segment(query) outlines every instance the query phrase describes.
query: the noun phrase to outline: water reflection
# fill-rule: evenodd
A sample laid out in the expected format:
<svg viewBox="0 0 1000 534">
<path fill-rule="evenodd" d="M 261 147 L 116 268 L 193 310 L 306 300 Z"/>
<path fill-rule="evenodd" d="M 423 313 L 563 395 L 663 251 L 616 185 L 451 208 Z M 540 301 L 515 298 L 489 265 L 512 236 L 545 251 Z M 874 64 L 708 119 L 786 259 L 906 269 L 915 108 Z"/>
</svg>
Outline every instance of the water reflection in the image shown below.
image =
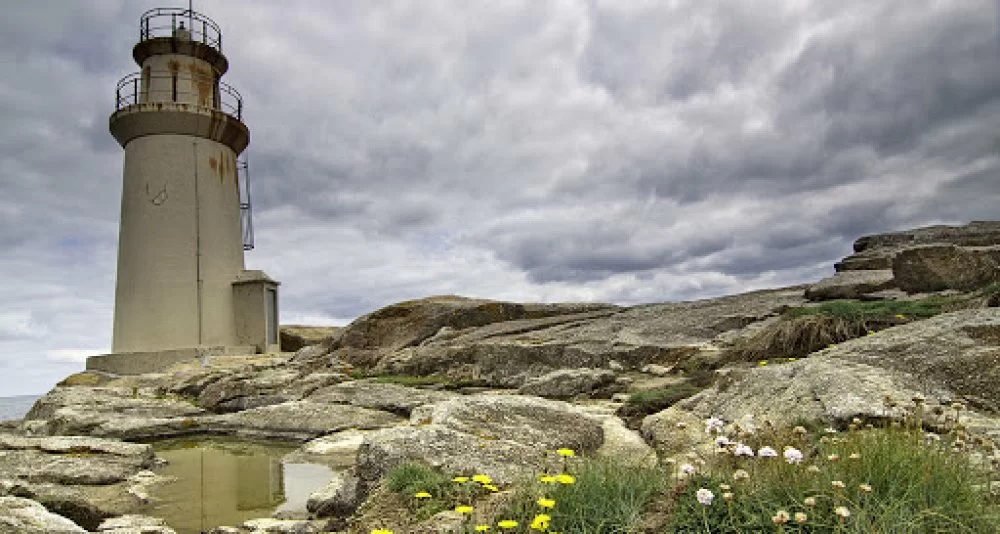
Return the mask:
<svg viewBox="0 0 1000 534">
<path fill-rule="evenodd" d="M 169 462 L 159 473 L 178 478 L 175 482 L 166 485 L 154 495 L 159 501 L 152 513 L 163 518 L 180 534 L 200 533 L 221 525 L 235 526 L 249 519 L 269 516 L 277 510 L 304 513 L 306 499 L 310 493 L 326 483 L 333 473 L 328 467 L 314 464 L 282 464 L 281 457 L 295 449 L 294 445 L 261 444 L 243 441 L 212 439 L 195 440 L 173 440 L 154 444 L 155 453 Z"/>
</svg>

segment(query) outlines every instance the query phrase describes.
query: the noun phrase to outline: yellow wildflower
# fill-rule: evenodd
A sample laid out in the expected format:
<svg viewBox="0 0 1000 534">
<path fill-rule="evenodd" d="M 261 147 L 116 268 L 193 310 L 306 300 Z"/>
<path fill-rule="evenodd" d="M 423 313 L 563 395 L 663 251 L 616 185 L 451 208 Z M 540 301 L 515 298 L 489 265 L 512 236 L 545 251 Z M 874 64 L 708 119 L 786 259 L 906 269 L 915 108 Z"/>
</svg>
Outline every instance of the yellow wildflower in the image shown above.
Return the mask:
<svg viewBox="0 0 1000 534">
<path fill-rule="evenodd" d="M 456 513 L 463 514 L 471 514 L 474 509 L 472 506 L 466 505 L 457 505 L 454 510 Z"/>
<path fill-rule="evenodd" d="M 475 526 L 474 530 L 477 532 L 485 532 L 489 530 L 491 526 L 484 524 L 480 524 Z"/>
<path fill-rule="evenodd" d="M 768 362 L 767 360 L 761 360 L 760 362 L 759 360 L 758 366 L 765 366 L 769 363 Z"/>
<path fill-rule="evenodd" d="M 503 520 L 496 523 L 500 528 L 507 529 L 515 528 L 518 526 L 518 522 L 513 520 Z"/>
<path fill-rule="evenodd" d="M 563 473 L 565 474 L 560 474 L 555 477 L 556 482 L 563 484 L 573 484 L 576 480 L 574 476 Z"/>
<path fill-rule="evenodd" d="M 529 528 L 542 531 L 547 530 L 551 517 L 546 514 L 537 514 L 533 519 L 529 527 Z"/>
<path fill-rule="evenodd" d="M 431 498 L 432 496 L 429 492 L 423 491 L 421 491 L 414 494 L 414 497 L 419 499 L 426 498 Z"/>
<path fill-rule="evenodd" d="M 565 448 L 561 448 L 556 451 L 558 455 L 562 456 L 563 457 L 571 457 L 575 456 L 575 452 L 573 449 Z"/>
<path fill-rule="evenodd" d="M 553 508 L 555 504 L 555 500 L 542 497 L 536 501 L 539 506 L 543 508 Z"/>
<path fill-rule="evenodd" d="M 469 481 L 469 477 L 463 476 L 455 476 L 457 477 L 453 478 L 453 482 L 460 483 L 465 483 Z"/>
<path fill-rule="evenodd" d="M 492 479 L 488 475 L 482 474 L 477 474 L 470 477 L 474 481 L 483 484 L 492 484 Z"/>
<path fill-rule="evenodd" d="M 373 529 L 370 534 L 393 534 L 393 531 L 386 529 Z"/>
<path fill-rule="evenodd" d="M 499 488 L 496 486 L 492 484 L 483 484 L 482 487 L 492 492 L 498 492 Z"/>
<path fill-rule="evenodd" d="M 543 474 L 539 475 L 539 482 L 550 484 L 556 482 L 556 478 L 554 476 L 546 474 Z"/>
</svg>

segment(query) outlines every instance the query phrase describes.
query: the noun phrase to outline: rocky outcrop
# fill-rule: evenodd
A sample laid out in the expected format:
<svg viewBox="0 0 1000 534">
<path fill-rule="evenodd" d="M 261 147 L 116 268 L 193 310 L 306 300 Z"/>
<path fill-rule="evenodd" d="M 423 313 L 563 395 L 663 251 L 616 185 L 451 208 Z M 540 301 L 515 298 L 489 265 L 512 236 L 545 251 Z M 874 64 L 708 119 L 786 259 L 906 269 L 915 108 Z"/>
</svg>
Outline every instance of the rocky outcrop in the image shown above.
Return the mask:
<svg viewBox="0 0 1000 534">
<path fill-rule="evenodd" d="M 105 518 L 130 513 L 148 500 L 148 487 L 159 482 L 159 478 L 146 470 L 153 466 L 154 458 L 151 446 L 90 437 L 32 437 L 0 435 L 0 495 L 13 495 L 30 498 L 41 503 L 51 511 L 67 517 L 86 528 L 95 528 Z"/>
<path fill-rule="evenodd" d="M 536 378 L 530 379 L 518 389 L 518 394 L 557 399 L 568 399 L 579 396 L 586 397 L 601 397 L 608 398 L 614 393 L 622 390 L 624 385 L 615 383 L 616 373 L 607 369 L 560 369 Z"/>
<path fill-rule="evenodd" d="M 885 399 L 890 398 L 905 403 L 918 396 L 924 398 L 928 407 L 945 406 L 957 400 L 995 418 L 1000 411 L 1000 311 L 993 309 L 959 311 L 888 329 L 831 347 L 803 360 L 730 373 L 730 379 L 678 403 L 665 411 L 647 417 L 642 424 L 643 433 L 663 451 L 688 444 L 677 432 L 677 422 L 715 417 L 732 421 L 750 414 L 779 425 L 802 420 L 836 426 L 857 417 L 868 421 L 902 416 L 899 408 L 893 410 L 886 406 Z M 987 418 L 982 419 L 984 432 L 1000 438 L 1000 419 L 995 419 L 991 430 Z"/>
<path fill-rule="evenodd" d="M 455 382 L 502 388 L 519 388 L 529 380 L 562 369 L 586 368 L 619 371 L 636 371 L 651 363 L 671 366 L 700 353 L 717 352 L 721 346 L 732 341 L 735 333 L 754 323 L 773 317 L 784 307 L 804 304 L 803 285 L 700 301 L 640 306 L 626 309 L 606 309 L 528 319 L 516 319 L 455 331 L 425 339 L 419 345 L 393 349 L 389 347 L 370 353 L 374 357 L 368 363 L 372 372 L 380 374 L 430 375 L 439 376 Z M 332 348 L 329 353 L 315 358 L 312 362 L 335 360 L 347 353 Z"/>
<path fill-rule="evenodd" d="M 339 332 L 342 327 L 324 327 L 297 325 L 281 325 L 279 329 L 279 338 L 280 350 L 283 352 L 295 352 L 307 346 L 316 345 Z"/>
<path fill-rule="evenodd" d="M 10 496 L 0 496 L 0 533 L 34 533 L 38 534 L 47 533 L 57 534 L 64 533 L 86 533 L 87 531 L 68 518 L 50 512 L 40 503 L 25 498 Z"/>
<path fill-rule="evenodd" d="M 220 412 L 232 412 L 250 409 L 302 398 L 319 388 L 346 380 L 348 377 L 341 373 L 303 373 L 298 369 L 285 366 L 277 366 L 266 369 L 258 370 L 252 369 L 232 374 L 213 382 L 202 389 L 198 396 L 198 405 L 209 410 Z"/>
<path fill-rule="evenodd" d="M 486 473 L 499 483 L 508 483 L 543 468 L 546 452 L 565 446 L 586 453 L 596 451 L 604 441 L 602 428 L 599 421 L 567 403 L 523 396 L 484 395 L 460 398 L 418 408 L 412 413 L 410 426 L 382 430 L 366 436 L 358 452 L 357 473 L 363 484 L 369 487 L 392 468 L 410 461 L 417 461 L 455 473 Z"/>
<path fill-rule="evenodd" d="M 199 420 L 198 424 L 204 426 L 203 432 L 209 434 L 218 434 L 254 438 L 304 441 L 332 432 L 348 429 L 375 429 L 400 425 L 405 419 L 387 412 L 348 405 L 333 405 L 306 400 L 283 403 L 234 413 L 208 417 Z"/>
<path fill-rule="evenodd" d="M 326 485 L 310 495 L 307 501 L 307 510 L 317 517 L 344 517 L 349 515 L 360 505 L 359 478 L 351 471 L 336 474 Z"/>
<path fill-rule="evenodd" d="M 864 236 L 857 239 L 853 246 L 855 253 L 862 253 L 878 249 L 885 249 L 902 248 L 927 244 L 948 244 L 966 247 L 976 247 L 1000 244 L 1000 221 L 974 221 L 966 225 L 958 226 L 939 225 L 894 232 Z"/>
<path fill-rule="evenodd" d="M 1000 281 L 1000 221 L 976 221 L 964 226 L 934 226 L 904 231 L 864 236 L 855 241 L 853 254 L 835 264 L 836 274 L 810 287 L 806 296 L 812 300 L 885 298 L 877 293 L 896 287 L 910 294 L 947 290 L 970 291 Z"/>
<path fill-rule="evenodd" d="M 984 247 L 959 247 L 952 245 L 927 245 L 903 250 L 893 258 L 893 275 L 899 288 L 909 293 L 923 293 L 947 290 L 971 291 L 1000 281 L 1000 246 Z"/>
<path fill-rule="evenodd" d="M 893 270 L 852 270 L 837 273 L 833 276 L 824 279 L 808 288 L 805 295 L 809 300 L 818 301 L 841 299 L 860 299 L 865 295 L 896 287 Z"/>
<path fill-rule="evenodd" d="M 577 313 L 585 311 L 615 309 L 607 304 L 523 304 L 450 296 L 438 296 L 419 300 L 402 302 L 385 307 L 357 319 L 324 343 L 338 359 L 354 365 L 369 365 L 377 361 L 380 353 L 417 345 L 445 329 L 459 330 L 518 319 L 536 318 Z M 303 358 L 298 358 L 299 364 L 310 364 Z"/>
</svg>

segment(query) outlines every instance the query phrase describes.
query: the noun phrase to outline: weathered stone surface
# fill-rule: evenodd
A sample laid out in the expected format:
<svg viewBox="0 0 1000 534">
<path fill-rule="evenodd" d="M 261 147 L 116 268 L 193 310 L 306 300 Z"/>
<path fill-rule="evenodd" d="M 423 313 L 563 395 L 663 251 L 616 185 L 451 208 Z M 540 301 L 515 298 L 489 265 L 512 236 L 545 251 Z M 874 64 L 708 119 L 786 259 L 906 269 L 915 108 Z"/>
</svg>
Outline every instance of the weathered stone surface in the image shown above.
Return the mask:
<svg viewBox="0 0 1000 534">
<path fill-rule="evenodd" d="M 108 534 L 176 534 L 175 530 L 169 527 L 163 519 L 144 515 L 132 514 L 106 519 L 97 527 L 96 532 Z"/>
<path fill-rule="evenodd" d="M 961 226 L 950 226 L 940 225 L 887 233 L 864 236 L 854 241 L 854 252 L 861 252 L 878 248 L 893 248 L 913 246 L 932 243 L 949 244 L 961 246 L 981 246 L 1000 245 L 1000 221 L 973 221 L 967 225 Z"/>
<path fill-rule="evenodd" d="M 339 332 L 331 344 L 332 349 L 374 350 L 379 349 L 393 350 L 416 345 L 434 335 L 443 327 L 461 329 L 517 319 L 542 317 L 609 308 L 613 306 L 601 304 L 573 304 L 569 305 L 523 304 L 466 298 L 455 296 L 438 296 L 412 301 L 401 302 L 380 309 L 356 320 Z M 352 358 L 342 358 L 350 363 Z"/>
<path fill-rule="evenodd" d="M 603 310 L 535 319 L 512 320 L 463 330 L 443 337 L 427 339 L 418 346 L 379 352 L 374 371 L 382 373 L 443 376 L 455 380 L 477 382 L 490 387 L 518 388 L 527 380 L 558 369 L 579 368 L 602 368 L 625 371 L 637 370 L 650 363 L 669 366 L 706 351 L 717 350 L 716 343 L 730 342 L 739 337 L 735 332 L 776 315 L 783 307 L 804 304 L 803 285 L 700 301 L 640 306 L 626 309 Z"/>
<path fill-rule="evenodd" d="M 898 251 L 897 249 L 883 249 L 879 248 L 853 254 L 834 264 L 835 271 L 839 273 L 842 272 L 862 270 L 891 270 L 893 258 Z"/>
<path fill-rule="evenodd" d="M 321 388 L 308 397 L 310 401 L 337 404 L 346 404 L 390 412 L 408 417 L 413 408 L 423 405 L 448 400 L 458 395 L 454 393 L 422 389 L 387 383 L 381 383 L 370 380 L 355 380 Z"/>
<path fill-rule="evenodd" d="M 616 373 L 606 369 L 585 369 L 560 369 L 527 381 L 519 388 L 518 393 L 556 399 L 568 399 L 578 396 L 600 396 L 607 397 L 616 392 L 615 383 Z"/>
<path fill-rule="evenodd" d="M 6 534 L 23 533 L 51 533 L 55 534 L 64 533 L 86 533 L 87 531 L 68 518 L 50 512 L 41 504 L 32 500 L 13 496 L 0 497 L 0 533 Z"/>
<path fill-rule="evenodd" d="M 201 391 L 198 398 L 198 406 L 215 411 L 238 411 L 302 398 L 317 389 L 344 380 L 345 376 L 338 373 L 312 373 L 303 375 L 297 368 L 282 366 L 267 369 L 246 371 L 227 376 L 210 384 Z"/>
<path fill-rule="evenodd" d="M 901 289 L 910 293 L 918 293 L 940 291 L 950 289 L 962 291 L 970 291 L 1000 281 L 1000 247 L 963 248 L 952 245 L 928 245 L 903 250 L 893 259 L 893 271 L 897 284 Z"/>
<path fill-rule="evenodd" d="M 279 329 L 279 338 L 280 350 L 283 352 L 295 352 L 307 346 L 316 345 L 340 331 L 342 327 L 324 327 L 297 325 L 281 325 Z"/>
<path fill-rule="evenodd" d="M 56 387 L 38 400 L 26 416 L 24 420 L 49 419 L 58 409 L 69 406 L 82 407 L 94 413 L 110 413 L 127 417 L 170 417 L 198 415 L 205 412 L 187 401 L 166 397 L 158 397 L 152 392 L 145 390 L 122 388 L 75 386 L 77 387 Z M 87 432 L 75 432 L 83 435 Z"/>
<path fill-rule="evenodd" d="M 0 435 L 0 495 L 8 494 L 31 498 L 44 504 L 49 510 L 67 517 L 86 528 L 96 528 L 103 518 L 132 512 L 148 501 L 148 487 L 161 482 L 162 478 L 146 470 L 155 462 L 150 446 L 89 437 L 29 437 Z"/>
<path fill-rule="evenodd" d="M 70 485 L 102 485 L 124 481 L 137 472 L 152 465 L 153 455 L 150 445 L 130 444 L 86 437 L 35 438 L 0 435 L 0 479 L 10 479 L 36 483 L 49 482 Z"/>
<path fill-rule="evenodd" d="M 357 473 L 366 489 L 393 467 L 411 461 L 417 461 L 455 473 L 486 473 L 503 484 L 537 471 L 544 463 L 546 450 L 567 447 L 586 453 L 594 452 L 604 442 L 600 421 L 567 403 L 531 397 L 490 395 L 456 399 L 415 409 L 411 417 L 412 426 L 381 430 L 367 435 L 358 452 Z"/>
<path fill-rule="evenodd" d="M 653 448 L 648 444 L 640 434 L 628 428 L 619 416 L 607 415 L 598 418 L 601 422 L 603 437 L 603 443 L 595 452 L 595 456 L 606 458 L 626 464 L 634 464 L 650 466 L 655 466 L 658 459 Z"/>
<path fill-rule="evenodd" d="M 202 418 L 208 432 L 253 437 L 304 440 L 310 439 L 329 433 L 352 428 L 361 429 L 369 429 L 389 427 L 403 423 L 405 419 L 387 412 L 368 409 L 350 405 L 337 405 L 304 400 L 288 402 L 234 413 Z"/>
<path fill-rule="evenodd" d="M 36 483 L 4 479 L 0 478 L 0 494 L 21 496 L 40 502 L 50 511 L 68 518 L 86 529 L 95 529 L 106 518 L 133 513 L 146 503 L 141 497 L 137 496 L 135 490 L 138 486 L 133 481 L 104 485 L 67 485 L 52 483 Z"/>
<path fill-rule="evenodd" d="M 359 485 L 359 478 L 351 471 L 335 474 L 326 485 L 310 495 L 307 501 L 307 510 L 317 517 L 345 517 L 353 513 L 360 503 Z"/>
<path fill-rule="evenodd" d="M 988 308 L 955 312 L 883 330 L 876 334 L 846 342 L 799 361 L 730 373 L 730 379 L 683 401 L 668 410 L 647 417 L 642 424 L 643 434 L 660 448 L 673 446 L 680 411 L 701 419 L 713 416 L 732 421 L 750 413 L 781 425 L 804 419 L 833 425 L 857 417 L 868 420 L 899 416 L 885 407 L 884 397 L 907 401 L 918 394 L 926 398 L 928 406 L 962 400 L 981 412 L 979 427 L 1000 435 L 1000 421 L 995 420 L 1000 411 L 1000 310 Z"/>
<path fill-rule="evenodd" d="M 368 488 L 393 468 L 408 462 L 415 461 L 456 473 L 485 473 L 502 483 L 509 483 L 538 469 L 543 463 L 542 450 L 519 442 L 483 438 L 454 430 L 440 425 L 430 424 L 421 426 L 385 429 L 367 436 L 358 452 L 358 474 L 364 485 Z"/>
<path fill-rule="evenodd" d="M 826 351 L 831 357 L 873 366 L 890 371 L 904 373 L 929 386 L 945 388 L 953 392 L 953 399 L 961 398 L 974 406 L 992 413 L 1000 413 L 1000 308 L 985 308 L 958 311 L 895 327 L 839 345 Z"/>
<path fill-rule="evenodd" d="M 841 299 L 859 299 L 864 295 L 893 288 L 895 284 L 893 270 L 852 270 L 837 273 L 811 286 L 806 290 L 805 295 L 809 300 L 818 301 Z"/>
<path fill-rule="evenodd" d="M 568 403 L 532 397 L 497 395 L 481 395 L 459 398 L 418 408 L 411 415 L 411 424 L 436 424 L 488 440 L 507 440 L 527 444 L 549 450 L 565 447 L 589 453 L 599 447 L 603 441 L 600 423 L 580 409 Z"/>
<path fill-rule="evenodd" d="M 152 438 L 186 432 L 185 422 L 206 412 L 189 402 L 176 398 L 160 395 L 149 389 L 143 389 L 77 386 L 73 387 L 57 387 L 38 400 L 26 417 L 22 427 L 26 433 L 57 435 L 87 435 L 133 439 Z"/>
</svg>

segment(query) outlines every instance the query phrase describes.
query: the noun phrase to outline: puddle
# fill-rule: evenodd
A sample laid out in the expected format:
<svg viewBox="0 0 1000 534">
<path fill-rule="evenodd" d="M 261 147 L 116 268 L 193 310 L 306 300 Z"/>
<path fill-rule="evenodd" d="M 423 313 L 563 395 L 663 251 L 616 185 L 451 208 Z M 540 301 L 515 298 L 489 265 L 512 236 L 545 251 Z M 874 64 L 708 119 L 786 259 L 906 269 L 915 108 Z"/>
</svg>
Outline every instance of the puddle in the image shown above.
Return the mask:
<svg viewBox="0 0 1000 534">
<path fill-rule="evenodd" d="M 281 463 L 282 457 L 296 449 L 298 445 L 250 442 L 230 439 L 200 438 L 161 441 L 152 445 L 156 454 L 170 463 L 156 470 L 159 474 L 176 477 L 176 481 L 159 487 L 153 495 L 158 501 L 149 514 L 163 518 L 180 534 L 197 534 L 222 525 L 237 526 L 249 519 L 270 516 L 277 511 L 305 516 L 305 505 L 309 494 L 327 483 L 334 472 L 324 465 L 300 463 Z"/>
</svg>

